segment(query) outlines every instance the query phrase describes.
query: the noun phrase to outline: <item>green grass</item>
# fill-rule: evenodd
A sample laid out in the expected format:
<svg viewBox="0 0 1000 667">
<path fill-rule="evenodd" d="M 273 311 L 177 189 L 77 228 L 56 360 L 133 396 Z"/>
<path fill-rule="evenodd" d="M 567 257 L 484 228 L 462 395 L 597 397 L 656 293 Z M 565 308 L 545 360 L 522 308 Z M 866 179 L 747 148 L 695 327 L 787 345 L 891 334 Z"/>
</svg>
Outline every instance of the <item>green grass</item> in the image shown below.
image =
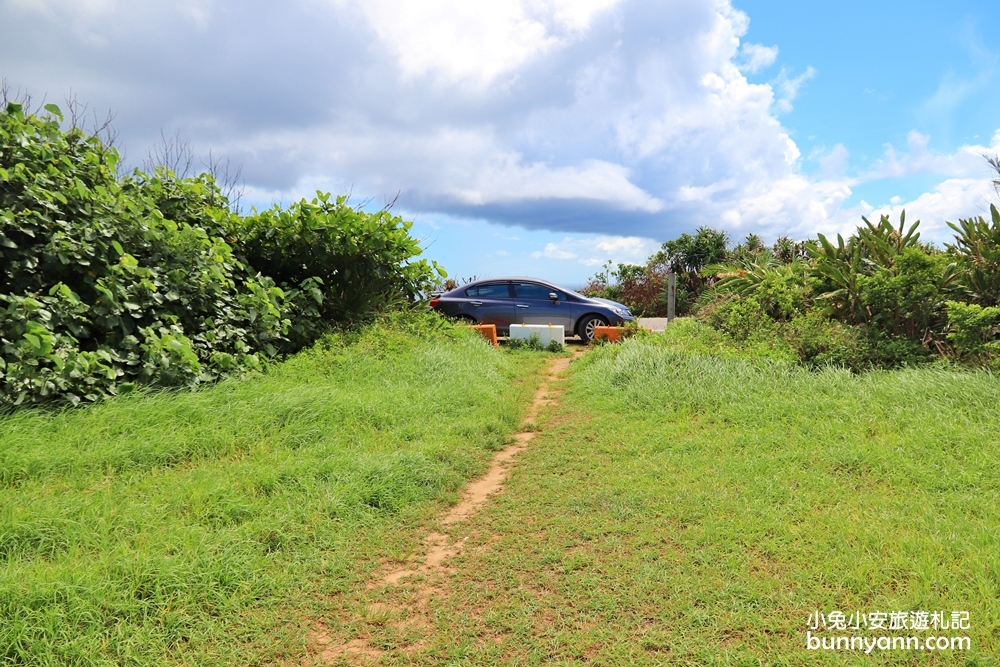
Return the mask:
<svg viewBox="0 0 1000 667">
<path fill-rule="evenodd" d="M 349 343 L 336 339 L 253 378 L 225 382 L 197 392 L 137 393 L 87 408 L 56 413 L 24 411 L 0 418 L 0 664 L 158 665 L 163 664 L 264 664 L 304 655 L 307 630 L 324 608 L 327 596 L 359 585 L 381 559 L 412 550 L 428 517 L 453 500 L 465 479 L 482 471 L 493 450 L 502 447 L 517 425 L 545 355 L 497 352 L 473 336 L 456 333 L 429 338 L 376 327 Z"/>
<path fill-rule="evenodd" d="M 322 618 L 334 642 L 360 636 L 384 650 L 375 663 L 441 665 L 993 665 L 1000 645 L 1000 381 L 987 373 L 930 367 L 855 375 L 834 369 L 814 373 L 767 354 L 734 350 L 708 329 L 688 321 L 665 333 L 600 347 L 572 363 L 557 402 L 542 408 L 535 438 L 519 457 L 504 491 L 467 522 L 441 527 L 433 518 L 515 429 L 549 354 L 495 351 L 473 338 L 431 339 L 393 332 L 306 353 L 260 377 L 224 383 L 200 392 L 126 396 L 81 411 L 17 414 L 0 420 L 0 659 L 12 664 L 302 664 L 308 630 Z M 972 624 L 971 635 L 973 650 L 967 653 L 806 651 L 807 614 L 835 611 L 970 611 Z M 370 587 L 376 573 L 407 561 L 430 530 L 445 531 L 464 546 L 425 604 L 416 592 L 425 582 Z"/>
<path fill-rule="evenodd" d="M 930 368 L 853 375 L 839 370 L 812 372 L 771 358 L 747 359 L 718 349 L 718 340 L 695 323 L 676 325 L 666 334 L 599 348 L 572 364 L 566 395 L 540 415 L 541 431 L 521 456 L 508 487 L 470 524 L 453 530 L 469 546 L 454 562 L 446 593 L 433 600 L 433 632 L 427 645 L 410 652 L 392 651 L 381 658 L 385 664 L 539 665 L 992 665 L 1000 642 L 1000 382 L 987 373 Z M 939 632 L 971 636 L 973 650 L 966 653 L 806 651 L 806 617 L 813 611 L 970 611 L 972 630 Z M 380 589 L 362 596 L 358 604 L 405 599 L 406 591 Z M 374 626 L 357 630 L 377 638 L 383 630 Z"/>
</svg>

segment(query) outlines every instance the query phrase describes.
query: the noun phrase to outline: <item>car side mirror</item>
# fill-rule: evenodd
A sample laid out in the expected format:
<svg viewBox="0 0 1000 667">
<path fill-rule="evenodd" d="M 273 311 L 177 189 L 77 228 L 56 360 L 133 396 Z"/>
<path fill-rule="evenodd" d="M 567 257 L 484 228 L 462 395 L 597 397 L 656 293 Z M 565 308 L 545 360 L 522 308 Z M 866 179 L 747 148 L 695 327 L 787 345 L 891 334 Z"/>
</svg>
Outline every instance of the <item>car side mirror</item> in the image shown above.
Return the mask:
<svg viewBox="0 0 1000 667">
<path fill-rule="evenodd" d="M 559 298 L 558 294 L 554 292 L 550 292 L 548 296 L 549 296 L 550 299 L 554 301 L 558 301 L 560 299 Z"/>
</svg>

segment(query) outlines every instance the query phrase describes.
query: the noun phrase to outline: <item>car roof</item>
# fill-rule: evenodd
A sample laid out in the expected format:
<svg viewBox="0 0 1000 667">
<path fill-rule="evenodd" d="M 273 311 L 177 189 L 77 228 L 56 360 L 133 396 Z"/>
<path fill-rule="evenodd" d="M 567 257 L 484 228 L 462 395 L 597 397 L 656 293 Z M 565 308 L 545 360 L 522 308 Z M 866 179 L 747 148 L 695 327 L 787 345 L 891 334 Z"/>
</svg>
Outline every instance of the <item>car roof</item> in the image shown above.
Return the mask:
<svg viewBox="0 0 1000 667">
<path fill-rule="evenodd" d="M 484 284 L 511 282 L 532 282 L 537 283 L 565 292 L 569 292 L 579 297 L 587 299 L 587 297 L 574 290 L 564 287 L 550 281 L 534 277 L 526 276 L 500 276 L 498 277 L 483 278 L 475 280 L 457 287 L 448 293 L 463 291 L 471 287 Z"/>
<path fill-rule="evenodd" d="M 558 285 L 548 280 L 527 276 L 499 276 L 501 277 L 481 278 L 461 286 L 462 287 L 466 287 L 483 283 L 508 282 L 517 282 L 522 281 L 535 282 L 558 287 Z M 563 289 L 567 288 L 559 288 Z"/>
</svg>

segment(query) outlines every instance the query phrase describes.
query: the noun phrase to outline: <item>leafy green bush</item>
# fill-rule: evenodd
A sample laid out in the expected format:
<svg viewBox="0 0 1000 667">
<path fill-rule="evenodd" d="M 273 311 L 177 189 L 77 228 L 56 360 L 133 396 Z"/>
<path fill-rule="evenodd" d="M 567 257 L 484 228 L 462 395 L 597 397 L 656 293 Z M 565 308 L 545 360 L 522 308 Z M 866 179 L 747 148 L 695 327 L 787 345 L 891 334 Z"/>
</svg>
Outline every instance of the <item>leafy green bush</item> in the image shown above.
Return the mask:
<svg viewBox="0 0 1000 667">
<path fill-rule="evenodd" d="M 757 261 L 734 267 L 720 267 L 717 282 L 708 292 L 737 294 L 743 296 L 752 296 L 757 299 L 763 312 L 774 320 L 785 321 L 803 313 L 806 309 L 810 300 L 810 296 L 807 281 L 807 268 L 801 261 L 785 265 L 773 260 L 767 263 Z"/>
<path fill-rule="evenodd" d="M 45 119 L 25 114 L 18 104 L 10 104 L 0 116 L 0 178 L 3 184 L 0 214 L 0 344 L 2 351 L 0 407 L 63 398 L 73 403 L 115 393 L 120 385 L 138 382 L 166 385 L 190 385 L 237 368 L 259 367 L 262 354 L 274 355 L 273 342 L 283 338 L 289 322 L 281 313 L 282 294 L 268 278 L 259 277 L 234 256 L 228 243 L 195 222 L 217 230 L 228 213 L 210 177 L 182 181 L 161 170 L 150 177 L 139 175 L 119 181 L 114 170 L 118 154 L 77 130 L 61 131 L 59 109 L 50 105 Z M 179 220 L 166 217 L 160 207 L 177 213 Z M 205 199 L 210 190 L 216 205 Z"/>
<path fill-rule="evenodd" d="M 743 296 L 731 293 L 717 293 L 711 307 L 700 307 L 696 316 L 699 320 L 729 335 L 737 342 L 744 342 L 756 338 L 773 335 L 777 330 L 777 322 L 765 312 L 757 295 Z"/>
<path fill-rule="evenodd" d="M 872 276 L 860 276 L 858 283 L 861 302 L 867 315 L 867 323 L 891 337 L 905 337 L 918 342 L 928 340 L 943 328 L 946 289 L 951 276 L 949 258 L 943 254 L 931 255 L 918 248 L 910 248 L 901 253 L 892 266 L 878 268 Z"/>
<path fill-rule="evenodd" d="M 783 236 L 768 248 L 761 237 L 751 233 L 739 244 L 729 249 L 726 234 L 705 227 L 668 242 L 641 267 L 631 267 L 647 275 L 662 267 L 678 274 L 678 314 L 689 311 L 680 301 L 685 294 L 694 298 L 690 311 L 698 320 L 723 333 L 743 352 L 760 347 L 767 356 L 782 356 L 787 345 L 805 364 L 815 367 L 832 364 L 856 370 L 871 367 L 894 367 L 928 362 L 936 355 L 976 364 L 995 365 L 1000 357 L 999 312 L 991 309 L 1000 306 L 1000 210 L 992 205 L 989 223 L 981 217 L 950 224 L 956 240 L 943 251 L 920 240 L 919 221 L 908 225 L 903 211 L 896 226 L 884 214 L 877 223 L 862 217 L 863 224 L 845 240 L 840 234 L 833 242 L 820 233 L 817 239 L 797 242 Z M 600 272 L 602 296 L 623 297 L 632 272 Z M 608 277 L 619 279 L 610 285 Z"/>
<path fill-rule="evenodd" d="M 811 250 L 814 262 L 811 272 L 812 289 L 819 304 L 825 304 L 824 313 L 847 324 L 862 327 L 869 339 L 869 350 L 873 364 L 890 367 L 918 363 L 928 359 L 933 350 L 941 350 L 946 320 L 944 303 L 953 290 L 957 270 L 951 257 L 919 242 L 918 221 L 907 228 L 903 213 L 897 229 L 884 215 L 877 225 L 863 218 L 865 224 L 845 242 L 839 235 L 835 245 L 819 234 L 820 244 Z"/>
<path fill-rule="evenodd" d="M 437 277 L 447 275 L 437 263 L 413 259 L 422 253 L 418 243 L 408 232 L 412 224 L 384 210 L 371 214 L 348 206 L 344 195 L 331 200 L 329 194 L 317 193 L 317 197 L 309 201 L 302 200 L 285 209 L 276 207 L 234 220 L 230 230 L 240 254 L 247 263 L 274 280 L 287 293 L 293 321 L 288 348 L 297 349 L 315 338 L 317 327 L 333 322 L 348 324 L 362 320 L 375 310 L 415 298 L 428 289 Z"/>
<path fill-rule="evenodd" d="M 867 334 L 862 328 L 845 324 L 829 317 L 817 310 L 811 310 L 791 320 L 782 331 L 782 336 L 797 352 L 800 360 L 812 369 L 833 365 L 857 371 L 869 367 L 872 363 L 872 350 Z"/>
<path fill-rule="evenodd" d="M 947 338 L 960 358 L 969 359 L 979 359 L 1000 353 L 1000 344 L 995 339 L 1000 328 L 1000 306 L 983 307 L 977 304 L 968 304 L 949 300 L 946 304 L 947 309 L 948 327 Z"/>
<path fill-rule="evenodd" d="M 0 409 L 59 399 L 75 404 L 143 384 L 189 386 L 227 374 L 260 368 L 267 358 L 306 346 L 337 322 L 355 322 L 377 308 L 417 297 L 437 266 L 411 260 L 421 249 L 407 233 L 410 224 L 385 212 L 369 214 L 349 208 L 342 197 L 330 204 L 328 195 L 241 218 L 232 211 L 210 174 L 183 179 L 162 168 L 117 178 L 118 153 L 77 129 L 62 131 L 60 109 L 49 104 L 43 117 L 28 114 L 15 102 L 0 113 Z"/>
</svg>

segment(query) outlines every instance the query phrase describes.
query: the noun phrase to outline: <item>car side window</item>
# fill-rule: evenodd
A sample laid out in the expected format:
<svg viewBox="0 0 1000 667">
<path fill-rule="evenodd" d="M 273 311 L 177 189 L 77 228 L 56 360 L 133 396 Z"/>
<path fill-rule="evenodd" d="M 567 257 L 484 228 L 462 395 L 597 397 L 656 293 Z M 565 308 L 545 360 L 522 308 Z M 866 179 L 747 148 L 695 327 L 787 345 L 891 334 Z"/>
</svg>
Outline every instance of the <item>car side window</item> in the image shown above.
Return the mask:
<svg viewBox="0 0 1000 667">
<path fill-rule="evenodd" d="M 498 283 L 494 284 L 484 284 L 469 288 L 466 292 L 467 296 L 471 297 L 488 298 L 510 298 L 508 286 L 506 283 Z"/>
<path fill-rule="evenodd" d="M 514 283 L 516 298 L 525 299 L 532 299 L 549 300 L 549 294 L 553 292 L 559 295 L 559 300 L 566 301 L 566 295 L 560 291 L 546 286 L 533 283 Z"/>
</svg>

